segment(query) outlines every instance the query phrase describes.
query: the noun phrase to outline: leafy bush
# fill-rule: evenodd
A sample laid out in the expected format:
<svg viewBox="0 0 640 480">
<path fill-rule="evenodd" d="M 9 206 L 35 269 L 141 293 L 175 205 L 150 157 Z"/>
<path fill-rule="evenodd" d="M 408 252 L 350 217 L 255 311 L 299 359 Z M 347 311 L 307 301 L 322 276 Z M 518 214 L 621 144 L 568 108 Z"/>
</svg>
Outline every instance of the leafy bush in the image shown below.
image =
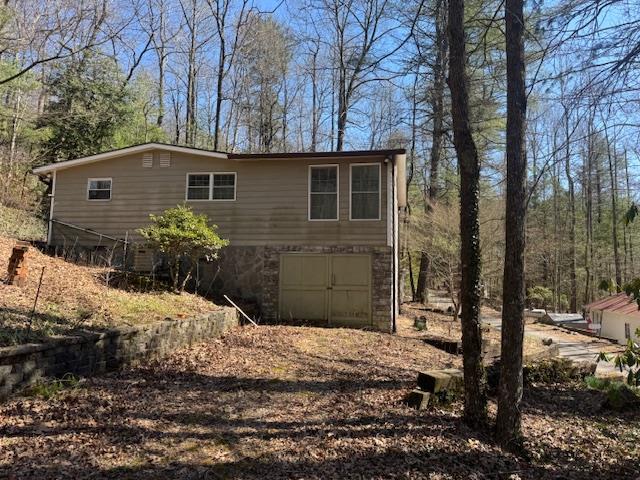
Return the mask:
<svg viewBox="0 0 640 480">
<path fill-rule="evenodd" d="M 616 292 L 617 286 L 614 280 L 612 279 L 604 279 L 599 282 L 598 289 L 601 291 L 605 291 L 609 293 L 610 294 L 612 294 Z"/>
<path fill-rule="evenodd" d="M 607 406 L 613 409 L 619 410 L 640 403 L 640 397 L 637 389 L 631 387 L 620 381 L 604 378 L 599 378 L 591 376 L 584 379 L 587 387 L 604 392 L 607 396 Z"/>
<path fill-rule="evenodd" d="M 33 212 L 25 210 L 7 207 L 0 204 L 0 235 L 23 240 L 43 240 L 46 236 L 46 223 Z"/>
<path fill-rule="evenodd" d="M 228 241 L 219 237 L 216 231 L 217 225 L 209 225 L 207 216 L 203 214 L 195 214 L 190 207 L 181 205 L 166 210 L 160 215 L 150 215 L 152 225 L 138 230 L 145 239 L 150 248 L 167 256 L 173 289 L 177 291 L 183 291 L 192 274 L 197 262 L 202 258 L 210 261 L 217 257 L 219 250 L 228 244 Z M 181 283 L 179 279 L 181 269 L 186 266 L 186 273 Z"/>
<path fill-rule="evenodd" d="M 566 358 L 560 357 L 555 358 L 543 359 L 531 363 L 523 367 L 523 375 L 525 383 L 562 383 L 574 380 L 582 380 L 587 376 L 592 375 L 595 370 L 595 364 L 584 362 L 574 362 Z"/>
<path fill-rule="evenodd" d="M 569 303 L 567 295 L 563 294 L 562 293 L 559 297 L 559 301 L 558 305 L 560 310 L 563 311 L 568 311 L 569 307 Z"/>
<path fill-rule="evenodd" d="M 543 286 L 535 286 L 527 289 L 527 299 L 530 305 L 534 308 L 546 308 L 547 305 L 551 303 L 553 299 L 553 295 L 552 291 L 548 288 Z"/>
<path fill-rule="evenodd" d="M 65 374 L 61 379 L 52 379 L 36 383 L 30 387 L 25 391 L 25 395 L 30 396 L 36 396 L 48 400 L 52 398 L 60 392 L 67 389 L 75 389 L 80 385 L 81 381 L 75 376 L 71 374 Z"/>
<path fill-rule="evenodd" d="M 612 358 L 605 353 L 600 353 L 598 361 L 605 361 L 609 362 L 613 360 L 616 367 L 622 372 L 626 369 L 628 369 L 628 373 L 626 379 L 627 384 L 634 387 L 640 387 L 640 345 L 630 338 L 627 342 L 626 349 L 620 354 Z M 640 337 L 640 328 L 636 330 L 636 337 Z"/>
</svg>

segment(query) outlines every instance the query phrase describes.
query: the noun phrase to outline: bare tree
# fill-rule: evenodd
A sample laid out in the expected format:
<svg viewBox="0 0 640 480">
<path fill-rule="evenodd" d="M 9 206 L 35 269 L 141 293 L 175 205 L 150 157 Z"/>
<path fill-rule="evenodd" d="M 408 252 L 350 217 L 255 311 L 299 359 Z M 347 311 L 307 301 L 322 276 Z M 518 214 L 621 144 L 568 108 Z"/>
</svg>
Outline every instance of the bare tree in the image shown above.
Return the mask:
<svg viewBox="0 0 640 480">
<path fill-rule="evenodd" d="M 443 149 L 444 127 L 444 90 L 446 79 L 446 57 L 448 48 L 447 39 L 447 25 L 446 4 L 444 0 L 436 0 L 434 11 L 434 18 L 435 30 L 434 41 L 435 59 L 432 66 L 433 86 L 429 96 L 432 110 L 432 121 L 429 184 L 428 195 L 425 195 L 424 202 L 425 211 L 429 211 L 437 200 L 439 194 L 440 172 L 440 166 Z M 421 252 L 416 293 L 416 302 L 427 302 L 428 280 L 430 265 L 428 252 Z"/>
<path fill-rule="evenodd" d="M 218 41 L 218 61 L 216 75 L 216 87 L 214 138 L 213 147 L 217 151 L 220 147 L 220 141 L 222 106 L 225 99 L 224 90 L 224 81 L 236 57 L 239 45 L 243 42 L 244 28 L 252 11 L 249 0 L 239 0 L 240 6 L 237 12 L 232 8 L 233 0 L 206 0 L 212 12 Z M 231 34 L 230 45 L 227 36 L 229 18 L 232 14 L 236 15 Z"/>
<path fill-rule="evenodd" d="M 98 48 L 109 43 L 134 22 L 132 18 L 122 19 L 110 14 L 108 0 L 91 0 L 84 2 L 60 0 L 55 2 L 40 0 L 31 2 L 5 2 L 2 22 L 0 22 L 0 56 L 12 55 L 20 67 L 0 79 L 0 85 L 10 82 L 43 65 L 68 59 Z"/>
<path fill-rule="evenodd" d="M 527 98 L 525 88 L 524 24 L 524 0 L 506 0 L 505 5 L 507 72 L 507 125 L 506 140 L 507 184 L 505 221 L 505 259 L 504 268 L 501 355 L 501 369 L 496 426 L 497 439 L 502 446 L 511 448 L 521 439 L 521 414 L 520 405 L 522 397 L 523 379 L 522 369 L 524 330 L 525 284 L 524 256 L 525 250 L 526 180 L 525 128 Z"/>
<path fill-rule="evenodd" d="M 463 361 L 465 393 L 464 414 L 467 423 L 478 427 L 486 422 L 486 399 L 482 353 L 482 335 L 480 322 L 481 274 L 479 218 L 479 187 L 480 169 L 477 150 L 471 131 L 469 109 L 468 81 L 466 73 L 466 61 L 464 19 L 464 0 L 449 0 L 448 16 L 449 56 L 449 75 L 448 82 L 451 93 L 453 126 L 453 140 L 460 170 L 460 232 L 461 242 L 460 257 L 462 277 L 461 290 Z"/>
</svg>

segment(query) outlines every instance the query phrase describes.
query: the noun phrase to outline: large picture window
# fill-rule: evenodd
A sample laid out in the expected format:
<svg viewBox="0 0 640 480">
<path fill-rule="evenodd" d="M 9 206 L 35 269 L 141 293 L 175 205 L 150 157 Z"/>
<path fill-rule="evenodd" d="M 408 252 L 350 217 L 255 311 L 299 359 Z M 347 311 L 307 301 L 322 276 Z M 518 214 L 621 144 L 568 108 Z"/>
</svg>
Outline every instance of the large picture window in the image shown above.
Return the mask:
<svg viewBox="0 0 640 480">
<path fill-rule="evenodd" d="M 87 188 L 87 200 L 100 200 L 105 201 L 111 199 L 112 179 L 110 178 L 89 178 Z"/>
<path fill-rule="evenodd" d="M 350 168 L 351 174 L 351 179 L 350 220 L 380 220 L 381 187 L 380 174 L 380 163 L 374 164 L 351 164 Z"/>
<path fill-rule="evenodd" d="M 338 165 L 322 165 L 320 166 L 310 166 L 309 171 L 309 220 L 338 220 Z"/>
<path fill-rule="evenodd" d="M 225 172 L 215 173 L 191 173 L 187 174 L 186 200 L 197 201 L 223 201 L 236 199 L 236 172 Z"/>
</svg>

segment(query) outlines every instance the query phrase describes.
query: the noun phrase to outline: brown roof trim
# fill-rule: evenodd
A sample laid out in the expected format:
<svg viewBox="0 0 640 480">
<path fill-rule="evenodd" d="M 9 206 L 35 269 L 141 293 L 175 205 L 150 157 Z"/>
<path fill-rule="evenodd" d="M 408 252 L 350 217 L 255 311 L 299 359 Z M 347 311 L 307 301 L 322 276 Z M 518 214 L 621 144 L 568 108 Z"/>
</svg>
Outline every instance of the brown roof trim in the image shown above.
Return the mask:
<svg viewBox="0 0 640 480">
<path fill-rule="evenodd" d="M 228 158 L 234 160 L 248 160 L 271 159 L 298 159 L 321 158 L 359 157 L 387 156 L 406 153 L 406 149 L 390 149 L 386 150 L 372 150 L 350 151 L 299 152 L 283 153 L 228 153 Z"/>
</svg>

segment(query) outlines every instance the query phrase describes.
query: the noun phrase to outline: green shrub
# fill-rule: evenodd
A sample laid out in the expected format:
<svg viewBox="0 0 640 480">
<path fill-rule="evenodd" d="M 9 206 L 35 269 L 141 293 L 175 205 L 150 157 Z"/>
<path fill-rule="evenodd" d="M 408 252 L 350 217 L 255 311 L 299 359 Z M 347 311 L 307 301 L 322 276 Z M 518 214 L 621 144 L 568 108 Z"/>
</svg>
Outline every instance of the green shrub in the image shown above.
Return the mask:
<svg viewBox="0 0 640 480">
<path fill-rule="evenodd" d="M 75 376 L 71 374 L 65 374 L 61 379 L 53 379 L 39 382 L 28 388 L 25 392 L 26 395 L 40 397 L 49 400 L 60 392 L 67 389 L 73 389 L 78 387 L 81 381 Z"/>
<path fill-rule="evenodd" d="M 577 368 L 572 361 L 565 358 L 552 358 L 540 360 L 524 366 L 523 371 L 523 375 L 525 383 L 561 383 L 569 381 L 580 375 Z"/>
<path fill-rule="evenodd" d="M 546 308 L 547 305 L 551 303 L 553 299 L 553 295 L 552 291 L 548 288 L 543 286 L 535 286 L 527 289 L 527 300 L 530 305 L 534 308 Z"/>
<path fill-rule="evenodd" d="M 46 224 L 44 220 L 40 218 L 33 212 L 25 210 L 7 207 L 0 204 L 0 235 L 23 240 L 42 240 L 46 238 Z"/>
<path fill-rule="evenodd" d="M 216 231 L 217 225 L 209 225 L 207 216 L 203 214 L 195 214 L 190 207 L 181 205 L 166 210 L 160 215 L 149 215 L 153 224 L 138 231 L 145 239 L 150 248 L 167 256 L 172 284 L 174 291 L 183 291 L 192 274 L 195 267 L 200 259 L 204 258 L 209 261 L 217 257 L 219 250 L 228 244 L 228 241 L 219 237 Z M 185 262 L 186 264 L 186 273 L 181 283 L 179 277 Z"/>
<path fill-rule="evenodd" d="M 640 345 L 631 338 L 627 340 L 626 350 L 612 358 L 605 353 L 600 353 L 598 361 L 614 361 L 615 366 L 622 372 L 626 369 L 628 370 L 626 381 L 628 385 L 635 387 L 640 387 Z M 636 330 L 636 337 L 640 337 L 640 328 Z"/>
<path fill-rule="evenodd" d="M 637 388 L 630 387 L 623 382 L 606 378 L 590 377 L 585 378 L 585 384 L 592 389 L 604 392 L 607 397 L 607 406 L 613 409 L 620 410 L 630 406 L 640 404 L 640 395 Z"/>
</svg>

